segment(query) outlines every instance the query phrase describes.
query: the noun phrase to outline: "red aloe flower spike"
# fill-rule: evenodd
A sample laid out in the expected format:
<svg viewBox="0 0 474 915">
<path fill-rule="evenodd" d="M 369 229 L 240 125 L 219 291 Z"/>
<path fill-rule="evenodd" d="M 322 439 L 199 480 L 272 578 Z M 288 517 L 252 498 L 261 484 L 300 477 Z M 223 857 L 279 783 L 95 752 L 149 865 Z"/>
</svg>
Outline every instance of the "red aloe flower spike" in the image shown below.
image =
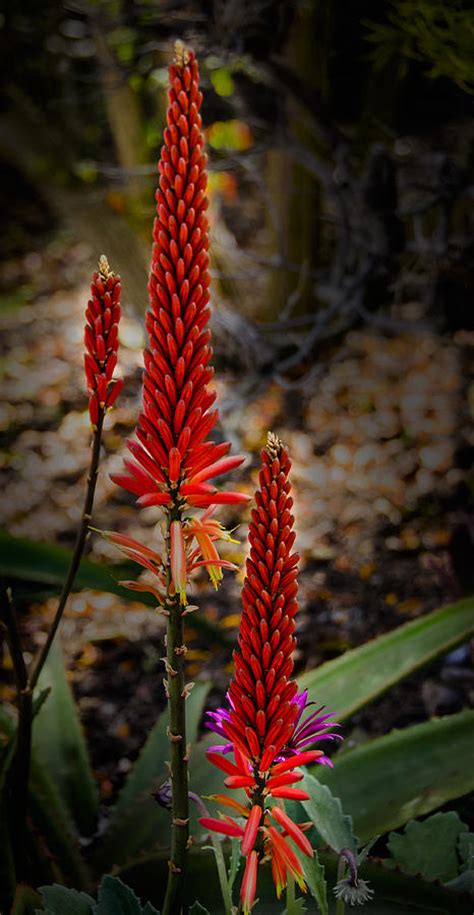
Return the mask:
<svg viewBox="0 0 474 915">
<path fill-rule="evenodd" d="M 307 693 L 298 694 L 296 682 L 292 680 L 297 585 L 296 581 L 298 556 L 292 552 L 294 541 L 291 492 L 289 478 L 290 463 L 287 451 L 276 437 L 269 433 L 267 446 L 262 453 L 262 464 L 249 533 L 250 551 L 242 594 L 243 608 L 237 649 L 234 653 L 235 674 L 228 691 L 228 707 L 209 713 L 208 726 L 229 741 L 208 751 L 208 760 L 226 773 L 224 784 L 231 789 L 244 788 L 249 806 L 242 812 L 241 806 L 218 795 L 214 799 L 232 808 L 248 819 L 241 841 L 241 852 L 248 859 L 240 894 L 246 912 L 251 909 L 255 896 L 258 863 L 270 858 L 278 898 L 286 885 L 288 873 L 293 876 L 304 892 L 306 888 L 303 869 L 288 840 L 292 840 L 305 855 L 313 857 L 313 850 L 300 825 L 294 823 L 282 808 L 281 800 L 272 807 L 271 801 L 284 798 L 299 800 L 308 799 L 308 793 L 293 785 L 304 777 L 298 766 L 313 762 L 329 763 L 322 751 L 303 749 L 318 739 L 330 739 L 338 735 L 328 734 L 330 714 L 321 715 L 321 707 L 300 724 L 300 718 L 307 705 Z M 226 756 L 233 751 L 235 763 Z"/>
<path fill-rule="evenodd" d="M 297 586 L 293 573 L 298 556 L 291 552 L 294 539 L 291 529 L 293 521 L 290 511 L 293 503 L 290 493 L 289 472 L 291 466 L 287 451 L 279 440 L 270 433 L 267 446 L 262 452 L 262 468 L 260 474 L 260 488 L 255 495 L 257 508 L 252 511 L 252 519 L 249 529 L 250 556 L 248 560 L 242 594 L 243 610 L 239 636 L 239 646 L 235 654 L 236 674 L 230 688 L 232 703 L 228 722 L 223 722 L 223 731 L 232 739 L 231 732 L 239 735 L 240 745 L 262 770 L 262 755 L 271 746 L 275 748 L 275 756 L 289 739 L 297 712 L 296 704 L 283 699 L 293 668 L 292 654 L 295 641 L 293 637 Z M 242 726 L 242 721 L 250 723 L 245 707 L 249 705 L 255 710 L 252 726 Z M 272 625 L 272 621 L 277 613 L 278 625 Z M 247 684 L 252 683 L 250 692 Z"/>
<path fill-rule="evenodd" d="M 237 468 L 243 457 L 224 457 L 231 445 L 204 441 L 218 420 L 218 411 L 211 409 L 216 395 L 208 386 L 214 372 L 209 364 L 212 354 L 208 324 L 210 313 L 207 202 L 206 196 L 207 176 L 200 110 L 202 97 L 199 87 L 198 65 L 193 50 L 180 48 L 169 71 L 170 82 L 167 121 L 158 169 L 160 176 L 156 194 L 157 212 L 153 232 L 152 262 L 148 286 L 150 305 L 146 321 L 150 347 L 145 353 L 143 408 L 137 427 L 140 449 L 136 457 L 148 473 L 133 463 L 127 463 L 128 476 L 114 476 L 115 482 L 138 495 L 141 505 L 167 504 L 165 493 L 179 510 L 187 504 L 201 508 L 216 504 L 237 504 L 249 498 L 240 492 L 219 492 L 213 487 L 200 488 L 208 480 Z"/>
<path fill-rule="evenodd" d="M 86 311 L 85 342 L 86 352 L 84 358 L 84 366 L 89 394 L 89 410 L 92 426 L 97 427 L 100 417 L 104 415 L 104 411 L 114 404 L 123 386 L 123 379 L 113 379 L 113 373 L 117 363 L 118 339 L 118 327 L 120 319 L 120 278 L 111 271 L 106 257 L 102 255 L 99 260 L 99 271 L 93 274 L 91 286 L 91 296 Z"/>
</svg>

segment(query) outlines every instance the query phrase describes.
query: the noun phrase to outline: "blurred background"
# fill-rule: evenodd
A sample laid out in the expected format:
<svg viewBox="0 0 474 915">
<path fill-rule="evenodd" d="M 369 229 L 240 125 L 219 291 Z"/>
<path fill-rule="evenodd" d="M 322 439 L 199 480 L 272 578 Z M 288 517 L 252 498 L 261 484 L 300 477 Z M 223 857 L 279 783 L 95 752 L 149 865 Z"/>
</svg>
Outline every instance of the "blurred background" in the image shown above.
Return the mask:
<svg viewBox="0 0 474 915">
<path fill-rule="evenodd" d="M 152 0 L 6 1 L 1 23 L 3 95 L 0 143 L 2 201 L 0 283 L 2 402 L 0 409 L 3 526 L 14 537 L 71 547 L 80 515 L 90 438 L 82 364 L 84 315 L 91 272 L 103 252 L 124 283 L 119 370 L 126 382 L 122 397 L 107 421 L 94 524 L 144 538 L 160 517 L 157 509 L 136 510 L 132 497 L 118 491 L 107 475 L 118 466 L 139 409 L 147 277 L 158 158 L 166 108 L 167 69 L 177 37 L 195 47 L 201 67 L 212 229 L 213 331 L 223 432 L 249 457 L 238 484 L 253 492 L 259 450 L 270 427 L 288 443 L 293 457 L 298 535 L 302 562 L 298 668 L 310 667 L 399 624 L 472 591 L 474 583 L 474 528 L 471 466 L 474 447 L 473 170 L 474 16 L 470 2 L 433 0 L 347 1 L 295 0 Z M 73 598 L 64 625 L 76 690 L 105 800 L 162 705 L 161 622 L 141 605 L 88 589 Z M 474 694 L 468 646 L 396 688 L 350 722 L 353 733 L 376 733 L 463 706 Z M 191 630 L 190 675 L 209 670 L 223 691 L 239 618 L 239 581 L 229 577 L 216 597 L 203 577 L 193 586 L 204 615 L 230 643 Z M 24 597 L 25 623 L 33 649 L 55 604 L 44 589 L 41 600 Z M 111 563 L 118 559 L 112 547 L 95 534 L 88 547 L 91 558 Z M 109 680 L 121 671 L 121 694 L 109 694 Z M 232 527 L 241 519 L 225 509 L 220 517 Z M 26 546 L 8 541 L 20 561 Z M 244 560 L 244 548 L 233 547 L 233 559 Z"/>
</svg>

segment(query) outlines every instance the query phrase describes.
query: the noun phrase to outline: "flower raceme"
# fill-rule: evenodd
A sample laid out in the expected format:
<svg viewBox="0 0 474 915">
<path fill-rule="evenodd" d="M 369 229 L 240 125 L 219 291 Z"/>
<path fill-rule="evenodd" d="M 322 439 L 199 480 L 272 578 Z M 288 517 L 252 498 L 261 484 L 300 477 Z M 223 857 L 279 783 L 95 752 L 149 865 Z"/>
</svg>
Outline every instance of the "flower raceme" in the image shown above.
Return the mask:
<svg viewBox="0 0 474 915">
<path fill-rule="evenodd" d="M 194 52 L 177 41 L 174 61 L 169 70 L 170 87 L 167 120 L 159 164 L 159 186 L 156 192 L 157 212 L 153 230 L 152 261 L 148 287 L 150 306 L 146 319 L 149 346 L 144 355 L 143 410 L 139 417 L 135 438 L 127 443 L 133 459 L 125 459 L 126 473 L 113 475 L 114 482 L 135 494 L 141 506 L 160 505 L 173 510 L 178 522 L 187 507 L 207 509 L 218 504 L 244 503 L 248 497 L 240 492 L 220 492 L 212 481 L 239 466 L 245 458 L 228 455 L 230 444 L 207 440 L 218 419 L 218 411 L 212 408 L 217 394 L 208 386 L 212 379 L 210 332 L 207 325 L 210 315 L 206 164 L 200 109 L 203 96 L 199 89 L 199 71 Z M 214 543 L 216 537 L 198 530 L 196 521 L 193 526 L 172 529 L 172 573 L 176 592 L 183 596 L 185 579 L 191 569 L 182 567 L 183 549 L 192 532 L 215 585 L 222 573 Z"/>
<path fill-rule="evenodd" d="M 120 317 L 120 278 L 111 271 L 106 257 L 102 255 L 99 261 L 99 271 L 93 274 L 91 286 L 91 296 L 86 309 L 85 343 L 86 351 L 84 358 L 84 365 L 89 394 L 89 412 L 92 425 L 96 427 L 99 421 L 99 416 L 114 404 L 123 386 L 123 379 L 112 379 L 117 362 L 118 340 L 118 328 Z"/>
<path fill-rule="evenodd" d="M 215 546 L 215 540 L 233 541 L 230 535 L 219 522 L 211 517 L 214 508 L 209 508 L 201 519 L 185 519 L 184 522 L 172 521 L 170 525 L 170 561 L 172 581 L 182 604 L 186 603 L 186 586 L 187 576 L 196 569 L 205 566 L 216 589 L 222 578 L 222 569 L 236 570 L 236 566 L 231 562 L 221 559 Z M 110 531 L 102 531 L 102 535 L 124 553 L 127 559 L 131 559 L 152 574 L 155 583 L 131 581 L 121 581 L 122 585 L 132 590 L 153 593 L 161 605 L 166 601 L 166 563 L 161 555 L 133 538 Z M 198 543 L 198 549 L 192 549 L 194 537 Z"/>
<path fill-rule="evenodd" d="M 258 864 L 269 858 L 278 896 L 286 885 L 288 873 L 305 889 L 302 865 L 289 840 L 305 855 L 312 856 L 313 851 L 304 831 L 308 824 L 294 824 L 283 808 L 284 799 L 307 800 L 308 794 L 296 785 L 303 777 L 300 765 L 317 762 L 324 764 L 330 762 L 322 751 L 308 748 L 317 740 L 337 737 L 330 729 L 330 714 L 321 715 L 321 708 L 301 722 L 303 713 L 308 704 L 306 691 L 298 695 L 296 682 L 292 679 L 295 621 L 297 609 L 297 554 L 292 552 L 294 543 L 291 489 L 289 479 L 290 463 L 287 450 L 275 436 L 269 434 L 267 446 L 262 453 L 262 464 L 249 533 L 250 552 L 242 594 L 243 608 L 237 649 L 234 654 L 235 674 L 228 691 L 228 708 L 209 713 L 208 726 L 228 742 L 208 750 L 208 760 L 226 774 L 224 785 L 231 789 L 245 789 L 249 803 L 244 805 L 225 795 L 218 795 L 213 799 L 235 812 L 243 823 L 228 815 L 221 818 L 204 817 L 200 821 L 205 828 L 242 839 L 242 854 L 248 859 L 240 892 L 245 915 L 250 912 L 255 896 Z"/>
</svg>

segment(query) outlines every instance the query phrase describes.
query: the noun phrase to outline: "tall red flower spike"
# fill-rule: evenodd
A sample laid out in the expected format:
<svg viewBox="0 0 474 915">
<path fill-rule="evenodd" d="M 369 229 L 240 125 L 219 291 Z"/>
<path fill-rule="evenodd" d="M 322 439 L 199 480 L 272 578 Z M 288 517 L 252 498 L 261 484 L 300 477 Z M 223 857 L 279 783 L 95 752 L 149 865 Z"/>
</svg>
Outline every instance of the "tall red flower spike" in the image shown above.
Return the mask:
<svg viewBox="0 0 474 915">
<path fill-rule="evenodd" d="M 235 674 L 228 691 L 229 708 L 211 714 L 211 728 L 229 741 L 226 745 L 214 747 L 208 752 L 208 759 L 226 774 L 225 785 L 229 788 L 244 788 L 248 799 L 247 807 L 221 794 L 214 798 L 247 819 L 244 828 L 227 815 L 222 819 L 204 817 L 200 822 L 207 829 L 241 838 L 241 852 L 248 859 L 240 894 L 245 915 L 250 912 L 255 898 L 257 864 L 269 857 L 278 897 L 286 884 L 289 872 L 305 890 L 303 869 L 289 839 L 306 855 L 313 856 L 313 850 L 304 833 L 305 824 L 294 824 L 283 808 L 283 799 L 308 800 L 307 793 L 295 785 L 304 777 L 298 766 L 313 762 L 329 762 L 321 750 L 301 750 L 299 744 L 335 737 L 327 733 L 329 715 L 319 717 L 320 709 L 303 724 L 298 724 L 307 697 L 298 695 L 296 682 L 292 679 L 295 618 L 297 607 L 297 554 L 292 552 L 294 541 L 291 488 L 289 480 L 290 462 L 287 450 L 270 432 L 266 448 L 262 452 L 262 464 L 249 533 L 250 551 L 242 594 L 243 608 L 237 649 L 234 653 Z M 234 762 L 226 756 L 233 751 Z"/>
<path fill-rule="evenodd" d="M 149 284 L 150 309 L 145 317 L 150 346 L 144 353 L 145 364 L 142 411 L 136 431 L 138 441 L 127 442 L 134 459 L 126 461 L 127 474 L 115 475 L 115 481 L 138 496 L 140 505 L 165 505 L 206 507 L 222 503 L 246 502 L 247 496 L 237 492 L 219 492 L 209 481 L 241 465 L 243 457 L 226 457 L 230 443 L 217 444 L 206 439 L 218 420 L 218 411 L 212 408 L 217 393 L 208 386 L 212 378 L 210 332 L 207 326 L 210 315 L 208 233 L 206 186 L 207 178 L 200 110 L 202 97 L 199 87 L 199 72 L 194 53 L 177 41 L 175 59 L 170 68 L 169 108 L 159 166 L 160 178 L 156 194 L 157 216 L 154 223 L 152 260 Z"/>
<path fill-rule="evenodd" d="M 99 271 L 93 274 L 91 286 L 91 296 L 86 311 L 85 342 L 86 352 L 84 358 L 84 364 L 89 394 L 89 411 L 92 424 L 95 428 L 107 409 L 114 404 L 123 386 L 122 379 L 112 379 L 117 362 L 118 340 L 118 328 L 121 314 L 120 305 L 120 278 L 111 271 L 106 257 L 102 255 L 99 261 Z"/>
</svg>

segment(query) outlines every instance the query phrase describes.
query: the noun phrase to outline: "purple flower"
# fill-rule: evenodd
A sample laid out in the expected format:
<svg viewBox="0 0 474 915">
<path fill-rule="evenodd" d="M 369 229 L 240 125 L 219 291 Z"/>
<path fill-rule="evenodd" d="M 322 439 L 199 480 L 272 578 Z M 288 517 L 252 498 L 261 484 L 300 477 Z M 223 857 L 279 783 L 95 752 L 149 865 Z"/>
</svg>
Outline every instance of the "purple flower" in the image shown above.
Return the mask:
<svg viewBox="0 0 474 915">
<path fill-rule="evenodd" d="M 331 720 L 334 713 L 321 714 L 326 706 L 321 706 L 301 721 L 305 709 L 317 704 L 307 699 L 309 691 L 305 690 L 296 694 L 293 701 L 298 707 L 298 712 L 294 724 L 294 731 L 288 742 L 281 752 L 281 757 L 284 759 L 308 749 L 313 743 L 325 740 L 343 740 L 341 735 L 330 730 L 334 727 L 340 727 L 337 723 Z M 323 755 L 316 760 L 318 764 L 334 766 L 328 756 Z"/>
<path fill-rule="evenodd" d="M 301 720 L 305 710 L 316 703 L 307 699 L 309 691 L 305 690 L 296 694 L 293 701 L 299 708 L 295 719 L 293 733 L 288 742 L 279 755 L 278 760 L 283 760 L 302 752 L 316 742 L 324 740 L 343 740 L 342 736 L 330 730 L 339 726 L 336 722 L 332 721 L 333 713 L 320 714 L 324 712 L 325 706 L 319 707 L 305 718 Z M 226 738 L 223 722 L 230 722 L 230 711 L 224 707 L 207 713 L 206 727 L 220 736 Z M 216 745 L 208 749 L 213 752 L 219 752 L 227 754 L 233 751 L 233 745 L 230 741 L 224 744 Z M 316 760 L 318 764 L 333 766 L 329 756 L 323 755 Z M 232 701 L 228 693 L 226 697 L 231 709 Z"/>
</svg>

